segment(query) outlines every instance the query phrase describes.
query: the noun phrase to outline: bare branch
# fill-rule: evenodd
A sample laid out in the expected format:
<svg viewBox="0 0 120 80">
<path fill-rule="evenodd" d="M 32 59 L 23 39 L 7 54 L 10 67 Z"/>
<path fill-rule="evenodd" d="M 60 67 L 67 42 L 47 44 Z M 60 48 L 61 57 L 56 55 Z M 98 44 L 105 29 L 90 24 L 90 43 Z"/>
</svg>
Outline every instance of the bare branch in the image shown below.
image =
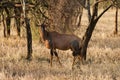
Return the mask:
<svg viewBox="0 0 120 80">
<path fill-rule="evenodd" d="M 106 1 L 111 1 L 109 0 L 100 0 L 96 1 L 96 3 L 92 6 L 94 6 L 99 3 Z"/>
<path fill-rule="evenodd" d="M 99 20 L 99 19 L 107 10 L 113 6 L 113 4 L 112 4 L 104 10 L 96 19 L 96 21 Z"/>
<path fill-rule="evenodd" d="M 34 4 L 30 4 L 26 3 L 25 6 L 28 7 L 32 8 L 36 6 Z M 22 7 L 21 3 L 15 3 L 15 7 Z"/>
</svg>

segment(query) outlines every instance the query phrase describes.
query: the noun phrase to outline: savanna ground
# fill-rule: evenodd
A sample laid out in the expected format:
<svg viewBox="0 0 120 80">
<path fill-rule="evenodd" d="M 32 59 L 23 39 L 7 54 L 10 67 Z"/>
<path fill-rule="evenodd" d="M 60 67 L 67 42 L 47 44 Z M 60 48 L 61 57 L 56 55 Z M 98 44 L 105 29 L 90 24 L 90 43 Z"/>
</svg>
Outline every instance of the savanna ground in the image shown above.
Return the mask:
<svg viewBox="0 0 120 80">
<path fill-rule="evenodd" d="M 7 39 L 3 37 L 3 27 L 1 24 L 0 31 L 0 80 L 120 80 L 120 35 L 115 36 L 113 35 L 112 35 L 114 27 L 114 20 L 115 12 L 114 10 L 110 10 L 106 13 L 105 13 L 99 21 L 94 31 L 90 42 L 88 47 L 86 64 L 78 66 L 80 65 L 77 62 L 75 66 L 74 65 L 74 70 L 71 69 L 72 61 L 72 54 L 70 50 L 66 51 L 58 51 L 60 59 L 63 65 L 62 69 L 58 63 L 56 59 L 57 58 L 54 58 L 53 65 L 52 69 L 49 64 L 49 56 L 50 58 L 49 50 L 45 48 L 43 44 L 39 43 L 39 37 L 37 31 L 36 33 L 34 28 L 33 31 L 33 58 L 30 62 L 25 59 L 25 58 L 27 54 L 26 42 L 25 33 L 25 28 L 22 28 L 23 33 L 21 38 L 16 37 L 16 31 L 15 27 L 12 27 L 12 33 L 11 37 Z M 80 37 L 82 37 L 85 31 L 87 23 L 87 15 L 85 10 L 82 19 L 82 26 L 78 29 L 74 33 Z M 120 13 L 118 18 L 119 19 L 120 19 Z M 120 30 L 119 30 L 118 34 L 120 34 Z M 119 28 L 120 26 L 120 24 L 119 23 Z"/>
</svg>

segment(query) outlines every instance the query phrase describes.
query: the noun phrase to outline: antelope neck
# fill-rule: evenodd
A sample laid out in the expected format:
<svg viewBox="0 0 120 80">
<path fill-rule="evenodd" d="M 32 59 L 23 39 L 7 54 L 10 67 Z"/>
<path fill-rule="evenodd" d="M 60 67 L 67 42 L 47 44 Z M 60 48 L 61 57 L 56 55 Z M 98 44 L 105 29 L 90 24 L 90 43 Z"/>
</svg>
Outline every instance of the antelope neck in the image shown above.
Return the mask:
<svg viewBox="0 0 120 80">
<path fill-rule="evenodd" d="M 45 28 L 42 28 L 42 36 L 44 41 L 47 40 L 49 40 L 49 32 L 46 31 Z"/>
</svg>

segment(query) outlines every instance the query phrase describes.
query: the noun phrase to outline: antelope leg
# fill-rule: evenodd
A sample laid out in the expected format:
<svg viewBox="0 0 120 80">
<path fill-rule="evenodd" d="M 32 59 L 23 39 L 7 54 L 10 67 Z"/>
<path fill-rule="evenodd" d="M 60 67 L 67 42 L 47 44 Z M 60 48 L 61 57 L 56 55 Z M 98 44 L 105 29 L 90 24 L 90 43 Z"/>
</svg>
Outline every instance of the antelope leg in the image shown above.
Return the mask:
<svg viewBox="0 0 120 80">
<path fill-rule="evenodd" d="M 75 63 L 76 57 L 74 55 L 73 60 L 72 69 Z"/>
<path fill-rule="evenodd" d="M 51 58 L 50 59 L 50 65 L 52 68 L 52 64 L 53 56 L 53 51 L 54 50 L 50 49 Z"/>
<path fill-rule="evenodd" d="M 54 51 L 55 56 L 57 57 L 57 60 L 59 63 L 61 67 L 62 65 L 60 61 L 59 57 L 56 51 Z"/>
</svg>

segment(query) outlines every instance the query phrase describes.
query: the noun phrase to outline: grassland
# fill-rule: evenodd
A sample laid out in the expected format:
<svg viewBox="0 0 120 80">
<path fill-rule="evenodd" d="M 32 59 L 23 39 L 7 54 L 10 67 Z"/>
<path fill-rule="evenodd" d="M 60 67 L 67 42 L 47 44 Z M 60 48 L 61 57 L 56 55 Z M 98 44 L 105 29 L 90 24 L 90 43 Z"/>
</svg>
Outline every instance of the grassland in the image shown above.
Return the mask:
<svg viewBox="0 0 120 80">
<path fill-rule="evenodd" d="M 49 56 L 50 58 L 49 50 L 45 48 L 43 44 L 39 42 L 39 38 L 34 40 L 33 41 L 33 58 L 30 62 L 25 59 L 25 58 L 27 54 L 26 41 L 25 35 L 24 29 L 22 30 L 24 33 L 22 33 L 22 37 L 20 38 L 16 36 L 15 28 L 13 26 L 12 30 L 12 34 L 10 38 L 4 38 L 3 35 L 3 28 L 1 24 L 0 31 L 0 76 L 0 80 L 120 80 L 120 33 L 120 29 L 118 35 L 114 36 L 115 35 L 112 35 L 114 28 L 114 20 L 115 12 L 114 10 L 110 10 L 106 13 L 105 13 L 99 21 L 94 31 L 90 42 L 88 47 L 87 54 L 87 59 L 85 64 L 83 65 L 79 65 L 76 61 L 76 65 L 74 66 L 74 70 L 71 69 L 72 62 L 72 58 L 73 58 L 70 50 L 66 51 L 62 51 L 58 50 L 58 51 L 63 67 L 60 67 L 58 63 L 57 62 L 56 58 L 54 58 L 53 65 L 52 69 L 49 64 Z M 86 11 L 84 11 L 84 14 L 82 20 L 82 26 L 78 29 L 74 33 L 80 37 L 82 37 L 88 24 L 87 25 L 87 20 Z M 120 19 L 120 13 L 118 18 L 119 19 Z M 33 38 L 36 35 L 34 34 Z M 119 25 L 120 28 L 120 24 Z"/>
</svg>

